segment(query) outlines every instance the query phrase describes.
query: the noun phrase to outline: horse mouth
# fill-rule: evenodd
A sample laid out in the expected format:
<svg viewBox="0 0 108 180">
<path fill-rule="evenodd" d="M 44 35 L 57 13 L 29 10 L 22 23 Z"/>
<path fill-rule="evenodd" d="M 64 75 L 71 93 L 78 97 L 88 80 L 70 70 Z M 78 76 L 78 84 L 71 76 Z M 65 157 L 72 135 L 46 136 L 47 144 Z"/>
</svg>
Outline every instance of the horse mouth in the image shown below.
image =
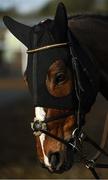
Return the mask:
<svg viewBox="0 0 108 180">
<path fill-rule="evenodd" d="M 62 173 L 71 169 L 73 165 L 73 161 L 74 157 L 72 149 L 66 148 L 64 154 L 65 157 L 63 162 L 62 163 L 58 163 L 58 165 L 56 161 L 55 166 L 52 161 L 50 164 L 50 166 L 46 166 L 45 164 L 42 164 L 42 167 L 47 169 L 50 173 L 62 174 Z M 53 158 L 54 160 L 54 157 Z"/>
<path fill-rule="evenodd" d="M 49 166 L 44 166 L 46 165 L 42 164 L 42 168 L 43 168 L 47 169 L 50 173 L 61 174 L 65 172 L 66 171 L 70 170 L 71 169 L 73 164 L 69 165 L 65 164 L 62 166 L 61 167 L 59 170 L 53 169 L 53 168 Z"/>
</svg>

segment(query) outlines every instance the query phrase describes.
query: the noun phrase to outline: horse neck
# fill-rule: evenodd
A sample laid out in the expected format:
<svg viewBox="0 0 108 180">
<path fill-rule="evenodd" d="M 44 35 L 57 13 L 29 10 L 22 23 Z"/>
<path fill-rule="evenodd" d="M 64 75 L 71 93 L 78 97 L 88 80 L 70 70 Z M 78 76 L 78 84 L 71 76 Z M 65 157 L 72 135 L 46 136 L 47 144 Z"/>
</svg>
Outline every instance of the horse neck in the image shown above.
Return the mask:
<svg viewBox="0 0 108 180">
<path fill-rule="evenodd" d="M 70 28 L 72 32 L 76 37 L 79 41 L 83 48 L 84 45 L 90 52 L 93 55 L 94 59 L 102 69 L 103 71 L 107 72 L 108 68 L 108 60 L 107 62 L 108 56 L 108 49 L 107 51 L 108 43 L 108 17 L 98 16 L 100 17 L 93 15 L 84 15 L 80 16 L 73 16 L 68 22 Z"/>
</svg>

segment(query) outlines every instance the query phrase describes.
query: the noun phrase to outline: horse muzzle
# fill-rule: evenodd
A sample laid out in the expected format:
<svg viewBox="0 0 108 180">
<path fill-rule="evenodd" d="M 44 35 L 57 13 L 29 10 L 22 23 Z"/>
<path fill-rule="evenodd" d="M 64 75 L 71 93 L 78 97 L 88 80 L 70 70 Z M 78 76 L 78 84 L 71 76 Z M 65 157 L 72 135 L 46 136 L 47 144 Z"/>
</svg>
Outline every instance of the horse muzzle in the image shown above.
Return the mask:
<svg viewBox="0 0 108 180">
<path fill-rule="evenodd" d="M 48 159 L 50 164 L 50 166 L 46 166 L 44 165 L 42 166 L 46 168 L 52 173 L 59 173 L 59 174 L 64 172 L 65 171 L 69 170 L 72 166 L 73 164 L 74 155 L 74 151 L 71 150 L 73 149 L 65 148 L 64 151 L 61 152 L 57 151 L 59 152 L 55 152 L 51 153 L 51 151 L 48 155 Z"/>
</svg>

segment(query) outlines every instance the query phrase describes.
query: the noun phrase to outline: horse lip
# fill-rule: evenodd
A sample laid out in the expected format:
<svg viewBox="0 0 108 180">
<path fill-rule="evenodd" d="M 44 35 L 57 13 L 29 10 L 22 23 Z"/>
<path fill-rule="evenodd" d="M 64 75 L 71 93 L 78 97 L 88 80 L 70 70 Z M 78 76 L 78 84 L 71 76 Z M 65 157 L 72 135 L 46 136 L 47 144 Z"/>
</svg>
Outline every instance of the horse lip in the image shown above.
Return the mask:
<svg viewBox="0 0 108 180">
<path fill-rule="evenodd" d="M 46 166 L 46 169 L 47 167 L 49 171 L 53 173 L 53 168 L 52 170 L 51 166 Z"/>
<path fill-rule="evenodd" d="M 51 166 L 48 166 L 43 163 L 41 163 L 42 168 L 44 168 L 48 170 L 49 170 L 49 172 L 53 173 L 53 168 L 52 170 Z"/>
<path fill-rule="evenodd" d="M 41 165 L 43 166 L 41 167 L 47 169 L 50 173 L 61 174 L 65 172 L 66 171 L 70 170 L 72 168 L 73 164 L 74 163 L 69 163 L 71 164 L 67 166 L 67 164 L 65 164 L 62 166 L 61 167 L 59 170 L 54 169 L 50 166 L 46 166 L 46 165 L 42 163 Z"/>
<path fill-rule="evenodd" d="M 65 172 L 66 171 L 70 170 L 72 166 L 72 165 L 68 167 L 64 165 L 65 166 L 63 166 L 58 170 L 53 169 L 55 170 L 52 169 L 47 169 L 51 172 L 49 173 L 61 174 Z"/>
</svg>

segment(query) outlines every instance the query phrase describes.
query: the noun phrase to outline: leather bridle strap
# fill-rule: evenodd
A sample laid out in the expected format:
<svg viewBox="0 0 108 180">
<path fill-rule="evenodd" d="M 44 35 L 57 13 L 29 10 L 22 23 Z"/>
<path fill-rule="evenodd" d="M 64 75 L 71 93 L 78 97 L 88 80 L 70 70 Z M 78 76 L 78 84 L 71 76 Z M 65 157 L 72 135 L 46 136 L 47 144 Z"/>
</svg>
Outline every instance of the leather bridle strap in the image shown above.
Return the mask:
<svg viewBox="0 0 108 180">
<path fill-rule="evenodd" d="M 89 144 L 91 144 L 93 146 L 99 151 L 103 154 L 108 157 L 108 153 L 102 149 L 98 144 L 97 146 L 97 143 L 93 140 L 87 135 L 86 134 L 84 141 L 89 142 Z"/>
<path fill-rule="evenodd" d="M 69 116 L 73 116 L 74 115 L 75 117 L 75 112 L 76 111 L 72 110 L 71 111 L 61 114 L 57 116 L 50 117 L 46 117 L 44 121 L 46 123 L 58 120 L 63 119 Z"/>
<path fill-rule="evenodd" d="M 75 143 L 72 143 L 68 142 L 62 138 L 59 137 L 52 134 L 45 130 L 41 130 L 41 132 L 45 134 L 46 135 L 47 135 L 52 138 L 62 143 L 68 147 L 68 148 L 72 148 L 78 151 L 80 150 L 73 144 Z"/>
<path fill-rule="evenodd" d="M 86 168 L 88 168 L 91 172 L 93 176 L 97 179 L 100 179 L 95 169 L 96 168 L 108 168 L 108 164 L 96 163 L 96 160 L 98 159 L 92 159 L 90 160 L 86 160 L 84 163 Z M 87 135 L 85 135 L 85 137 L 84 141 L 87 142 L 97 149 L 99 152 L 108 157 L 108 153 L 101 148 L 96 142 Z"/>
<path fill-rule="evenodd" d="M 73 111 L 69 112 L 67 112 L 58 116 L 50 117 L 52 118 L 48 117 L 50 118 L 45 118 L 45 120 L 43 121 L 39 121 L 39 120 L 34 118 L 34 121 L 35 122 L 31 123 L 31 127 L 34 132 L 34 135 L 38 136 L 39 135 L 42 133 L 43 133 L 53 138 L 53 139 L 57 139 L 55 140 L 59 141 L 69 147 L 70 146 L 74 148 L 74 149 L 76 148 L 78 151 L 77 147 L 73 146 L 75 145 L 72 143 L 67 142 L 67 141 L 60 137 L 58 137 L 54 135 L 49 132 L 48 132 L 47 128 L 47 124 L 54 121 L 60 120 L 64 120 L 64 118 L 71 116 L 72 116 L 76 113 Z M 75 130 L 77 128 L 76 123 L 74 126 Z"/>
<path fill-rule="evenodd" d="M 69 43 L 67 42 L 62 43 L 52 44 L 44 46 L 37 48 L 27 50 L 27 53 L 34 53 L 45 50 L 57 47 L 67 46 Z"/>
<path fill-rule="evenodd" d="M 76 116 L 78 117 L 76 117 L 78 129 L 80 131 L 82 127 L 84 124 L 84 116 L 85 116 L 82 112 L 81 105 L 82 107 L 82 95 L 84 92 L 84 90 L 81 83 L 80 82 L 80 75 L 78 65 L 78 61 L 80 62 L 76 53 L 74 49 L 73 50 L 72 42 L 72 38 L 70 29 L 68 29 L 68 34 L 67 32 L 69 42 L 69 46 L 71 58 L 72 66 L 74 71 L 74 75 L 75 89 L 76 94 L 78 101 L 78 105 L 77 114 Z"/>
</svg>

